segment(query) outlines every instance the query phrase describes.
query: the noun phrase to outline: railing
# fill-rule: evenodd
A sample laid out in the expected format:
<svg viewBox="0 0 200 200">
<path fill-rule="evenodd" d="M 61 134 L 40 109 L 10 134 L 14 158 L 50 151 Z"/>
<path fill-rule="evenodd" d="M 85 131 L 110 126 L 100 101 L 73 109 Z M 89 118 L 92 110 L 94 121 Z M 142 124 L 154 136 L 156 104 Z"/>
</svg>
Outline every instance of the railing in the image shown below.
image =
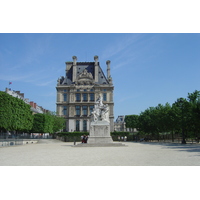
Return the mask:
<svg viewBox="0 0 200 200">
<path fill-rule="evenodd" d="M 0 140 L 5 140 L 5 141 L 9 140 L 13 140 L 28 139 L 53 139 L 53 136 L 51 136 L 43 134 L 44 135 L 10 135 L 8 136 L 4 135 L 0 135 Z"/>
<path fill-rule="evenodd" d="M 17 140 L 12 139 L 2 140 L 1 138 L 0 143 L 0 147 L 10 146 L 19 145 L 23 145 L 23 139 L 15 139 Z"/>
</svg>

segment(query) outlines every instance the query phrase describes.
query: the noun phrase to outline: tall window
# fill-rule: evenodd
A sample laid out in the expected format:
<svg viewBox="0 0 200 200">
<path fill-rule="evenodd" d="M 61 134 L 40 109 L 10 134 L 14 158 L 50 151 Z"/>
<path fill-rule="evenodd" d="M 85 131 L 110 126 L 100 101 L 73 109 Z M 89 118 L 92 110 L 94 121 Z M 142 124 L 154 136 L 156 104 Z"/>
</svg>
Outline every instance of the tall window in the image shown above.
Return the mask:
<svg viewBox="0 0 200 200">
<path fill-rule="evenodd" d="M 67 106 L 63 106 L 63 111 L 62 109 L 63 115 L 67 115 Z"/>
<path fill-rule="evenodd" d="M 82 107 L 83 111 L 83 115 L 86 116 L 87 116 L 88 112 L 87 111 L 88 107 L 86 106 L 84 106 Z"/>
<path fill-rule="evenodd" d="M 90 115 L 92 113 L 94 106 L 93 104 L 91 107 L 90 105 Z"/>
<path fill-rule="evenodd" d="M 76 101 L 79 102 L 81 101 L 80 94 L 81 93 L 76 93 Z"/>
<path fill-rule="evenodd" d="M 76 120 L 76 131 L 80 131 L 80 121 L 78 120 Z"/>
<path fill-rule="evenodd" d="M 67 94 L 65 92 L 63 95 L 63 101 L 66 102 L 67 100 Z"/>
<path fill-rule="evenodd" d="M 76 115 L 79 116 L 80 116 L 80 106 L 76 106 Z"/>
<path fill-rule="evenodd" d="M 83 101 L 86 101 L 84 102 L 88 101 L 88 94 L 87 93 L 83 93 Z"/>
<path fill-rule="evenodd" d="M 83 131 L 87 131 L 87 120 L 83 120 Z"/>
<path fill-rule="evenodd" d="M 107 93 L 103 93 L 103 101 L 107 101 Z"/>
<path fill-rule="evenodd" d="M 94 101 L 94 93 L 90 93 L 90 101 Z"/>
</svg>

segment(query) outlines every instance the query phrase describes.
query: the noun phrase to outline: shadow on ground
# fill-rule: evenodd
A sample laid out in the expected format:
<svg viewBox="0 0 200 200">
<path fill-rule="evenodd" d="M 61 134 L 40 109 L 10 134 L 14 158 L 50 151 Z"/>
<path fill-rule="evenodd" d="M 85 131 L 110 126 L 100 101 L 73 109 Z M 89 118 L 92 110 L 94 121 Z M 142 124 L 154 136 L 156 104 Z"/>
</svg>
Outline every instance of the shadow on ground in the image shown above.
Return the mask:
<svg viewBox="0 0 200 200">
<path fill-rule="evenodd" d="M 163 148 L 167 148 L 180 151 L 194 152 L 199 153 L 199 157 L 200 155 L 200 144 L 192 143 L 194 144 L 190 143 L 186 144 L 176 143 L 170 143 L 154 142 L 143 142 L 139 144 L 154 145 L 159 145 L 163 147 Z"/>
</svg>

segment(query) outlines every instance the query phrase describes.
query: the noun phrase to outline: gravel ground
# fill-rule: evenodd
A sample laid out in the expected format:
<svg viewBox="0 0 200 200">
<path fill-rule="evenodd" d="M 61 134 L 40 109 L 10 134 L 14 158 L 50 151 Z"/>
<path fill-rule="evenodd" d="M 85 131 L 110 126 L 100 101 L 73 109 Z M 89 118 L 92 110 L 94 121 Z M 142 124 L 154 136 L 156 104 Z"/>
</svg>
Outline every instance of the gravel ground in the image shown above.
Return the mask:
<svg viewBox="0 0 200 200">
<path fill-rule="evenodd" d="M 200 166 L 200 144 L 186 144 L 186 145 L 171 143 L 149 143 L 123 142 L 128 146 L 116 147 L 78 147 L 74 148 L 71 142 L 67 143 L 62 141 L 47 139 L 49 140 L 41 140 L 36 144 L 30 144 L 18 146 L 4 147 L 0 148 L 0 166 Z"/>
</svg>

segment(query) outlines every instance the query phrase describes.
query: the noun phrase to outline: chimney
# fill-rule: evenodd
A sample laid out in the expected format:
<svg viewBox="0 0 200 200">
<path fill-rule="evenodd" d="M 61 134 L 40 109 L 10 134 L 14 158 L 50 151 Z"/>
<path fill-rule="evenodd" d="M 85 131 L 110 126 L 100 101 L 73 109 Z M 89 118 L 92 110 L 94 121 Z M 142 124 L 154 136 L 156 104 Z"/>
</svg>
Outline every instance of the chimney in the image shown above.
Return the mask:
<svg viewBox="0 0 200 200">
<path fill-rule="evenodd" d="M 106 61 L 107 67 L 107 79 L 109 79 L 110 75 L 110 65 L 111 61 L 109 60 Z"/>
<path fill-rule="evenodd" d="M 73 61 L 73 77 L 72 82 L 75 82 L 76 81 L 77 69 L 77 65 L 76 60 L 77 62 L 77 57 L 75 56 L 72 57 Z"/>
<path fill-rule="evenodd" d="M 75 56 L 72 57 L 73 61 L 73 65 L 76 65 L 77 57 Z"/>
<path fill-rule="evenodd" d="M 98 65 L 98 56 L 96 56 L 98 55 L 94 56 L 95 64 L 95 66 Z"/>
<path fill-rule="evenodd" d="M 99 70 L 98 63 L 98 56 L 96 56 L 98 55 L 94 56 L 95 64 L 95 71 L 94 69 L 95 73 L 94 72 L 95 76 L 94 79 L 95 77 L 95 82 L 98 82 L 98 74 Z"/>
<path fill-rule="evenodd" d="M 34 108 L 34 102 L 32 100 L 30 103 L 30 106 Z"/>
</svg>

